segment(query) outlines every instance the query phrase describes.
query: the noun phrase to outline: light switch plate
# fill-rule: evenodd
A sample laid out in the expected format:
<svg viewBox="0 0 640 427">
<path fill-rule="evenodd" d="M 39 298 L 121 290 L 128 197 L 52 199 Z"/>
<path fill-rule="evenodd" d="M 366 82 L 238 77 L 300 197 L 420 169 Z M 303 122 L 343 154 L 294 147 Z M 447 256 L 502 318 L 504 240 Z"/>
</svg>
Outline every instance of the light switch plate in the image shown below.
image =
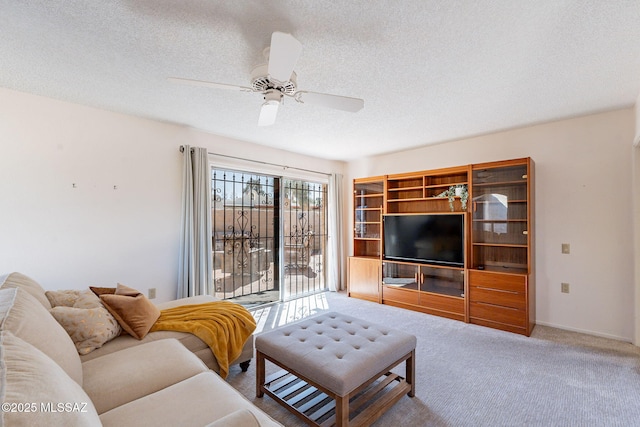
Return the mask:
<svg viewBox="0 0 640 427">
<path fill-rule="evenodd" d="M 562 250 L 561 248 L 562 254 L 570 254 L 570 244 L 566 243 L 562 243 Z"/>
</svg>

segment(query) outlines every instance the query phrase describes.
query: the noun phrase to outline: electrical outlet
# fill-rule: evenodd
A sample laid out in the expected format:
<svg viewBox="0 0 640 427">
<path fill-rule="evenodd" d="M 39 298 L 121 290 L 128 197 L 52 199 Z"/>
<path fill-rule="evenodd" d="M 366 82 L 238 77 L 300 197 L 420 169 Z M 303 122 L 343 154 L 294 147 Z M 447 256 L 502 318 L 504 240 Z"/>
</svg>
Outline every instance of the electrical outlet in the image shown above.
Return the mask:
<svg viewBox="0 0 640 427">
<path fill-rule="evenodd" d="M 155 299 L 156 297 L 156 288 L 149 288 L 148 291 L 148 298 L 151 299 Z"/>
<path fill-rule="evenodd" d="M 561 283 L 561 292 L 564 293 L 569 293 L 569 283 Z"/>
<path fill-rule="evenodd" d="M 562 254 L 570 254 L 570 244 L 566 243 L 562 243 L 561 248 L 561 250 Z"/>
</svg>

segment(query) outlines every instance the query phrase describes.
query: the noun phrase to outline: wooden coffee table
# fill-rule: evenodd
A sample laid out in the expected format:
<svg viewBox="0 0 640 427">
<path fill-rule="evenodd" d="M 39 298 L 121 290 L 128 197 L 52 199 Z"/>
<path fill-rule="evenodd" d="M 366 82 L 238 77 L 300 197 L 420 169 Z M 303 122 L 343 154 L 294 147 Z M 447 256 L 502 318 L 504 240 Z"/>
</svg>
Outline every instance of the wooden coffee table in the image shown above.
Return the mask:
<svg viewBox="0 0 640 427">
<path fill-rule="evenodd" d="M 370 425 L 401 398 L 405 394 L 413 398 L 415 391 L 415 355 L 416 339 L 413 335 L 335 312 L 329 312 L 259 335 L 255 339 L 257 362 L 256 395 L 261 398 L 265 393 L 310 425 L 321 426 L 339 426 Z M 267 360 L 283 369 L 265 378 L 265 360 Z M 405 378 L 390 370 L 405 361 Z"/>
</svg>

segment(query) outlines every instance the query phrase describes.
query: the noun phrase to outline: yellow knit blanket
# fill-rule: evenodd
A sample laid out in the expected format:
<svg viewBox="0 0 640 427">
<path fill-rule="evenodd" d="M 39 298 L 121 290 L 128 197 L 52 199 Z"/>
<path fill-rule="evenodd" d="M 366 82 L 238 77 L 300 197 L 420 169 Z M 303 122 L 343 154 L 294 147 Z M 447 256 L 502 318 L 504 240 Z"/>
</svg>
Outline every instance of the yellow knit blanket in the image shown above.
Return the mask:
<svg viewBox="0 0 640 427">
<path fill-rule="evenodd" d="M 239 304 L 226 301 L 218 301 L 199 304 L 187 305 L 161 310 L 161 315 L 150 331 L 170 330 L 191 333 L 205 342 L 210 348 L 220 367 L 220 376 L 225 379 L 228 374 L 229 364 L 239 357 L 242 351 L 244 344 L 256 328 L 255 320 L 246 308 Z"/>
</svg>

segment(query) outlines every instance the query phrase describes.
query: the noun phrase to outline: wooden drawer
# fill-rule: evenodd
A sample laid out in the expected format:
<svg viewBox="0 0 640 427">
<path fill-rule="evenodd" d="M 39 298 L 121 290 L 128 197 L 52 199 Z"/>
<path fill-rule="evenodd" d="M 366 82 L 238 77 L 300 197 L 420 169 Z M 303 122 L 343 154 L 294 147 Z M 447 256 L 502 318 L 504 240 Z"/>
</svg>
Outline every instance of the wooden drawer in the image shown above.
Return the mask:
<svg viewBox="0 0 640 427">
<path fill-rule="evenodd" d="M 383 286 L 383 301 L 386 300 L 398 302 L 408 304 L 419 305 L 419 292 L 415 290 L 410 290 L 406 289 Z"/>
<path fill-rule="evenodd" d="M 444 296 L 421 292 L 420 295 L 420 305 L 431 309 L 463 315 L 465 311 L 463 298 Z"/>
<path fill-rule="evenodd" d="M 513 308 L 499 306 L 482 302 L 476 302 L 470 301 L 470 319 L 477 318 L 505 324 L 513 325 L 518 327 L 525 328 L 527 327 L 526 311 Z"/>
<path fill-rule="evenodd" d="M 469 287 L 478 287 L 524 293 L 526 292 L 526 276 L 513 274 L 505 274 L 474 270 L 469 270 Z"/>
<path fill-rule="evenodd" d="M 526 310 L 526 296 L 524 293 L 475 286 L 476 287 L 470 287 L 469 298 L 471 302 L 481 302 L 495 305 L 508 307 L 522 310 Z"/>
</svg>

